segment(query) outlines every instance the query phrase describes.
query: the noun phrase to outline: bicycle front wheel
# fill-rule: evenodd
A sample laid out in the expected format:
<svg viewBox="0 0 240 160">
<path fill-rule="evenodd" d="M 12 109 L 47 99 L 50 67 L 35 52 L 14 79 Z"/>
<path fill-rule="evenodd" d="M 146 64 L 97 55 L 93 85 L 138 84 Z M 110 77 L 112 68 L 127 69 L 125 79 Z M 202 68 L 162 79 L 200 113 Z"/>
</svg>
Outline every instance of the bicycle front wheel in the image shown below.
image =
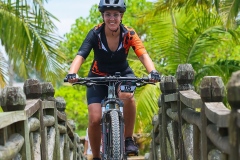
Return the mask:
<svg viewBox="0 0 240 160">
<path fill-rule="evenodd" d="M 111 127 L 109 128 L 111 128 L 109 132 L 110 132 L 110 135 L 109 135 L 112 151 L 111 158 L 114 160 L 119 160 L 121 157 L 121 147 L 120 134 L 119 119 L 118 112 L 114 110 L 110 112 L 111 123 Z"/>
</svg>

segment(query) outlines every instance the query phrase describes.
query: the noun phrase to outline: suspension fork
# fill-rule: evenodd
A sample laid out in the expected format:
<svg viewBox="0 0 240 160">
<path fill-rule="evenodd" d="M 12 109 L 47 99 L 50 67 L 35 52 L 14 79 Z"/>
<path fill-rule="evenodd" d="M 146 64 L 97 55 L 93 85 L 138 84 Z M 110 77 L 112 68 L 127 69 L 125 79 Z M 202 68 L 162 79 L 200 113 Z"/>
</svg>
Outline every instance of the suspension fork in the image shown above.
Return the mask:
<svg viewBox="0 0 240 160">
<path fill-rule="evenodd" d="M 119 110 L 119 119 L 120 123 L 119 121 L 120 125 L 120 134 L 121 132 L 120 137 L 120 139 L 121 143 L 120 141 L 121 145 L 121 153 L 123 153 L 123 155 L 122 155 L 123 157 L 125 153 L 123 152 L 125 152 L 125 148 L 124 145 L 125 147 L 124 142 L 124 130 L 125 126 L 124 123 L 123 112 L 120 112 Z"/>
<path fill-rule="evenodd" d="M 108 112 L 104 112 L 104 115 L 103 113 L 101 122 L 102 128 L 102 139 L 101 137 L 102 141 L 102 158 L 103 160 L 107 159 L 107 152 L 106 154 L 107 150 L 107 146 L 109 142 L 106 141 L 108 141 L 107 137 L 108 131 L 107 131 L 109 127 L 109 125 L 107 121 L 107 117 L 109 113 L 110 112 L 106 113 Z"/>
</svg>

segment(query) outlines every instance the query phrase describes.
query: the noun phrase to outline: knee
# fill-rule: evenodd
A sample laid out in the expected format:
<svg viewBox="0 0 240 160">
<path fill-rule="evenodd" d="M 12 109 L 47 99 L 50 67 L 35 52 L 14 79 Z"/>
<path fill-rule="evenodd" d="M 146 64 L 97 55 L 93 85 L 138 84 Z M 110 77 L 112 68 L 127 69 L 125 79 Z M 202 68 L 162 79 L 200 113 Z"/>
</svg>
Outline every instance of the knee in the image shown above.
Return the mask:
<svg viewBox="0 0 240 160">
<path fill-rule="evenodd" d="M 120 99 L 131 102 L 131 101 L 134 102 L 135 101 L 134 97 L 132 93 L 126 93 L 120 92 L 118 96 L 119 96 Z"/>
<path fill-rule="evenodd" d="M 98 117 L 94 116 L 96 117 L 92 116 L 90 117 L 89 118 L 89 124 L 91 127 L 100 126 L 101 117 Z"/>
<path fill-rule="evenodd" d="M 130 97 L 132 98 L 129 98 L 126 100 L 128 104 L 130 104 L 135 105 L 135 101 L 134 97 Z"/>
<path fill-rule="evenodd" d="M 131 95 L 128 93 L 126 94 L 121 94 L 123 95 L 119 98 L 122 99 L 125 105 L 131 106 L 135 106 L 135 100 L 132 94 Z"/>
</svg>

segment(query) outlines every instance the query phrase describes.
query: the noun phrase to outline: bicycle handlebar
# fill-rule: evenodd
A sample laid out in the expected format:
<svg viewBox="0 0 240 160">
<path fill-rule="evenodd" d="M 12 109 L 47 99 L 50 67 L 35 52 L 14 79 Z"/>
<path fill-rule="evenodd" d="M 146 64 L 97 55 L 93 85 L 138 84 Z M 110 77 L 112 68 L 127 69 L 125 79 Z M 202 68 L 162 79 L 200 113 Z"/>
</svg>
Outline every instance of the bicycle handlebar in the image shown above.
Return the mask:
<svg viewBox="0 0 240 160">
<path fill-rule="evenodd" d="M 106 82 L 114 82 L 131 81 L 136 83 L 140 83 L 143 85 L 138 85 L 138 87 L 148 84 L 155 84 L 153 81 L 152 83 L 148 77 L 137 78 L 139 77 L 121 77 L 111 76 L 108 76 L 104 77 L 95 77 L 75 78 L 79 80 L 78 81 L 72 84 L 77 84 L 89 86 L 90 85 L 98 84 Z M 68 82 L 68 79 L 66 78 L 65 77 L 64 82 Z"/>
</svg>

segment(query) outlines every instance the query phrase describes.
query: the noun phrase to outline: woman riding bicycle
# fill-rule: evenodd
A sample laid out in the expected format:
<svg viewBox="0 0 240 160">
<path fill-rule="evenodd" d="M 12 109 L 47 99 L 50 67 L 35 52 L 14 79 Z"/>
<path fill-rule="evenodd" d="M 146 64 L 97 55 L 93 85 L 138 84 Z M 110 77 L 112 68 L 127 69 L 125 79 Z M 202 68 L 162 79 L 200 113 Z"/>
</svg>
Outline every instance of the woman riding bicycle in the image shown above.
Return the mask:
<svg viewBox="0 0 240 160">
<path fill-rule="evenodd" d="M 121 23 L 126 7 L 124 0 L 100 0 L 99 7 L 103 20 L 103 23 L 99 24 L 89 31 L 76 56 L 72 63 L 67 77 L 69 82 L 73 83 L 77 81 L 76 76 L 77 73 L 83 63 L 93 48 L 94 53 L 94 58 L 88 76 L 91 77 L 96 77 L 109 75 L 113 75 L 117 72 L 121 72 L 121 76 L 127 77 L 132 76 L 134 77 L 134 74 L 128 63 L 127 58 L 130 47 L 132 47 L 135 53 L 148 72 L 152 81 L 160 81 L 160 75 L 156 70 L 153 63 L 146 50 L 141 40 L 133 29 L 125 26 Z M 100 85 L 102 86 L 87 87 L 87 95 L 89 119 L 88 131 L 92 149 L 93 156 L 95 160 L 100 159 L 100 153 L 99 149 L 101 141 L 101 128 L 100 124 L 101 116 L 101 101 L 107 97 L 108 87 Z M 123 100 L 124 104 L 124 112 L 123 110 L 125 125 L 125 130 L 124 134 L 125 138 L 125 147 L 126 153 L 134 153 L 138 152 L 138 148 L 135 145 L 132 138 L 134 128 L 136 112 L 136 108 L 135 101 L 131 94 L 133 93 L 123 93 L 119 92 L 118 97 Z"/>
</svg>

